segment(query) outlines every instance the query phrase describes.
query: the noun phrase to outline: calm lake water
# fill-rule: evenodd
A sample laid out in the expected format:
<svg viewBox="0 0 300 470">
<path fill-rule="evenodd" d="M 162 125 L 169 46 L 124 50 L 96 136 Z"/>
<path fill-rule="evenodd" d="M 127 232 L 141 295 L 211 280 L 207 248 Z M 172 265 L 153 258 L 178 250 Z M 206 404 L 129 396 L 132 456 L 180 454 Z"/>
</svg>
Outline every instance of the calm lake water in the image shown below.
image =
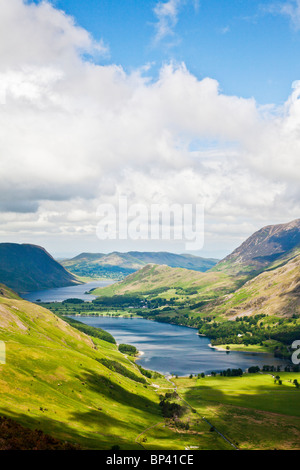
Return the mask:
<svg viewBox="0 0 300 470">
<path fill-rule="evenodd" d="M 49 289 L 45 290 L 31 292 L 27 294 L 21 295 L 24 299 L 35 303 L 38 299 L 42 302 L 61 302 L 67 299 L 72 298 L 76 298 L 81 299 L 85 301 L 93 301 L 96 297 L 85 293 L 92 289 L 98 287 L 103 287 L 114 283 L 114 281 L 95 281 L 79 285 L 66 287 Z"/>
<path fill-rule="evenodd" d="M 209 347 L 210 340 L 205 337 L 198 336 L 196 329 L 133 318 L 93 317 L 76 317 L 76 319 L 95 327 L 99 327 L 111 333 L 119 344 L 124 343 L 133 345 L 144 354 L 138 359 L 137 363 L 145 368 L 165 374 L 173 373 L 182 376 L 204 372 L 205 373 L 216 372 L 230 368 L 240 368 L 244 370 L 251 366 L 276 365 L 284 366 L 287 362 L 274 358 L 273 355 L 242 352 L 232 352 L 218 351 Z"/>
</svg>

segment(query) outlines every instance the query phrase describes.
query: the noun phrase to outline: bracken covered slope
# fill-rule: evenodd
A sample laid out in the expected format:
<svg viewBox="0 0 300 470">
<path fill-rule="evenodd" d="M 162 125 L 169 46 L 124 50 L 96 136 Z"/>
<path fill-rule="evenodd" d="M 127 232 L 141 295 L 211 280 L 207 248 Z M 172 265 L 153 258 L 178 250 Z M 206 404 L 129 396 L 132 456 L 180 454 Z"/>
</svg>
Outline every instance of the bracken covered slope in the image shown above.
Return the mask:
<svg viewBox="0 0 300 470">
<path fill-rule="evenodd" d="M 280 316 L 300 315 L 300 254 L 285 264 L 274 269 L 270 269 L 262 273 L 245 283 L 242 287 L 232 294 L 226 296 L 218 306 L 213 306 L 214 314 L 223 315 L 230 318 L 238 316 L 261 314 Z"/>
</svg>

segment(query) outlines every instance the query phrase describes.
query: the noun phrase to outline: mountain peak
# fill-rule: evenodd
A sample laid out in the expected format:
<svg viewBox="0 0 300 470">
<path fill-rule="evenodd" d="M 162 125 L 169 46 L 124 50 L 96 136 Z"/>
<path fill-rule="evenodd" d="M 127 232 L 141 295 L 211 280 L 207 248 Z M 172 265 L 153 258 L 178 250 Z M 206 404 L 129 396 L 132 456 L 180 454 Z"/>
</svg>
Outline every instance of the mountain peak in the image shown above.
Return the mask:
<svg viewBox="0 0 300 470">
<path fill-rule="evenodd" d="M 267 268 L 273 262 L 282 256 L 286 256 L 290 252 L 299 247 L 300 250 L 300 218 L 284 224 L 270 225 L 266 226 L 256 232 L 252 235 L 236 249 L 216 266 L 214 270 L 223 270 L 248 273 L 260 271 Z"/>
</svg>

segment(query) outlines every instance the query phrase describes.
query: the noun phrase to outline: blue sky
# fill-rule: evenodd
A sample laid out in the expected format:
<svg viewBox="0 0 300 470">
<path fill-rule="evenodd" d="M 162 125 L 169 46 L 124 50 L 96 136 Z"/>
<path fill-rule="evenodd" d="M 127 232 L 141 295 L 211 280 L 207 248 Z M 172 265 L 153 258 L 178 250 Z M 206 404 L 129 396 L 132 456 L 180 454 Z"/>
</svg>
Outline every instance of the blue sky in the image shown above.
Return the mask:
<svg viewBox="0 0 300 470">
<path fill-rule="evenodd" d="M 110 50 L 110 54 L 106 59 L 101 58 L 101 63 L 114 63 L 122 65 L 127 71 L 148 64 L 152 64 L 152 76 L 164 62 L 172 60 L 185 62 L 189 70 L 200 79 L 208 76 L 219 81 L 222 91 L 226 94 L 255 98 L 260 104 L 274 103 L 279 104 L 284 102 L 290 94 L 292 82 L 300 77 L 300 63 L 299 59 L 300 41 L 300 31 L 290 15 L 279 13 L 286 1 L 273 2 L 269 0 L 202 0 L 197 4 L 192 0 L 181 1 L 178 7 L 177 24 L 172 27 L 172 34 L 168 34 L 159 41 L 155 41 L 155 26 L 158 20 L 154 10 L 158 2 L 150 0 L 67 0 L 56 0 L 54 4 L 75 18 L 78 24 L 90 31 L 96 39 L 102 38 Z"/>
<path fill-rule="evenodd" d="M 196 250 L 200 255 L 220 258 L 231 252 L 255 231 L 266 225 L 288 222 L 300 216 L 300 62 L 298 58 L 300 47 L 300 0 L 55 0 L 51 1 L 0 0 L 0 178 L 0 242 L 38 243 L 57 256 L 71 256 L 84 251 L 100 252 L 137 250 L 182 252 L 186 249 L 184 240 L 101 239 L 97 235 L 99 208 L 106 204 L 116 207 L 124 195 L 132 207 L 138 203 L 149 209 L 154 205 L 202 205 L 205 217 L 205 243 Z"/>
</svg>

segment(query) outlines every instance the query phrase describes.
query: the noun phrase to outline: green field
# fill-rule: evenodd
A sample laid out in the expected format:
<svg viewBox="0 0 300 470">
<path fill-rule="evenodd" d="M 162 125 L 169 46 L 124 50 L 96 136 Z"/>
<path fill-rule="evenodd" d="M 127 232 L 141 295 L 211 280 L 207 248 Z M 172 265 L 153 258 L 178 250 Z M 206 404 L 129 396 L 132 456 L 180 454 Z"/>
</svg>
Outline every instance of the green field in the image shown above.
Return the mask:
<svg viewBox="0 0 300 470">
<path fill-rule="evenodd" d="M 274 384 L 274 378 L 269 374 L 247 374 L 241 377 L 212 377 L 188 379 L 184 378 L 174 379 L 181 397 L 189 403 L 199 414 L 207 419 L 232 442 L 242 449 L 300 449 L 300 391 L 289 381 L 300 378 L 300 373 L 278 373 L 282 381 L 282 385 Z"/>
</svg>

